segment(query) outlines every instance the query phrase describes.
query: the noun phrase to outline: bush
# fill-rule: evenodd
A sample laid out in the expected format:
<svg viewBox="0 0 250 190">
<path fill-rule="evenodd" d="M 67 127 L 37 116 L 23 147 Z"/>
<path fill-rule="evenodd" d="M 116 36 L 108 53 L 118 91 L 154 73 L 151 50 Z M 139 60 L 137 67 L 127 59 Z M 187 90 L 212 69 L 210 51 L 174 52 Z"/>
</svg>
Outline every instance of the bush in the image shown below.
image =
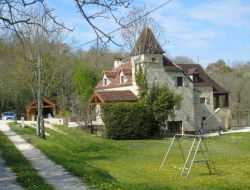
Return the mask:
<svg viewBox="0 0 250 190">
<path fill-rule="evenodd" d="M 152 137 L 154 134 L 159 132 L 159 127 L 154 119 L 152 114 L 150 113 L 150 109 L 148 109 L 147 105 L 139 102 L 135 103 L 114 103 L 104 104 L 102 107 L 103 119 L 105 124 L 107 137 L 113 139 L 140 139 Z"/>
<path fill-rule="evenodd" d="M 147 103 L 150 110 L 151 108 L 151 112 L 158 125 L 163 126 L 165 123 L 169 118 L 174 119 L 175 115 L 175 111 L 174 107 L 179 107 L 182 99 L 182 96 L 178 94 L 173 93 L 170 89 L 166 86 L 161 87 L 156 85 L 153 85 L 149 91 L 149 94 L 146 100 L 146 105 Z"/>
</svg>

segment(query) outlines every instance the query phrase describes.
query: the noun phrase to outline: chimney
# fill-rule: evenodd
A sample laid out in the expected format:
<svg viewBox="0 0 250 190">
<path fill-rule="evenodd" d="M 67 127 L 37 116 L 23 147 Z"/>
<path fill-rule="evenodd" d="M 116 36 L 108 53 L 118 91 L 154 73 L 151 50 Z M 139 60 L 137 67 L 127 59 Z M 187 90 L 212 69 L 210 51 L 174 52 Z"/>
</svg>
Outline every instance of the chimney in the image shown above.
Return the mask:
<svg viewBox="0 0 250 190">
<path fill-rule="evenodd" d="M 119 65 L 123 64 L 122 58 L 115 58 L 114 61 L 114 68 L 118 67 Z"/>
</svg>

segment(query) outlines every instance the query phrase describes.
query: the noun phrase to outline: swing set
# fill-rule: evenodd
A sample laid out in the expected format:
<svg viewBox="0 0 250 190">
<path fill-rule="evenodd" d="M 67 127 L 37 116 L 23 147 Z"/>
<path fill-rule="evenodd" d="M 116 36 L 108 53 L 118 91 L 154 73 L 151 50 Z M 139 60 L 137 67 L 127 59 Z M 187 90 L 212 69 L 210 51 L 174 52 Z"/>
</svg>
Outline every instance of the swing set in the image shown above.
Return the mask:
<svg viewBox="0 0 250 190">
<path fill-rule="evenodd" d="M 160 167 L 160 171 L 161 171 L 169 155 L 170 151 L 173 146 L 174 143 L 177 142 L 179 146 L 180 151 L 184 161 L 184 165 L 181 169 L 181 175 L 187 178 L 190 174 L 192 167 L 194 163 L 205 163 L 211 175 L 212 174 L 218 174 L 211 156 L 208 150 L 208 147 L 205 141 L 204 135 L 196 135 L 180 134 L 176 134 L 173 138 L 168 148 Z M 189 149 L 187 156 L 185 156 L 182 145 L 181 146 L 180 138 L 184 138 L 187 139 L 192 140 L 192 143 Z"/>
</svg>

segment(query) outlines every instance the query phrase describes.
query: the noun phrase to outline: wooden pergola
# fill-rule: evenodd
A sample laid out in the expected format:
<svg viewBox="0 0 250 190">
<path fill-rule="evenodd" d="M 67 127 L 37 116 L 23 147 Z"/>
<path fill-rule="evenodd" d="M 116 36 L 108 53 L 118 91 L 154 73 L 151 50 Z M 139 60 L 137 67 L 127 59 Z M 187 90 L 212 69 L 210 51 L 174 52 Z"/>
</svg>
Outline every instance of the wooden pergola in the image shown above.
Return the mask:
<svg viewBox="0 0 250 190">
<path fill-rule="evenodd" d="M 57 107 L 55 103 L 45 98 L 43 98 L 43 116 L 46 118 L 48 114 L 52 114 L 50 115 L 55 116 L 57 112 Z M 35 100 L 33 101 L 27 105 L 26 104 L 26 108 L 27 120 L 35 121 L 36 120 L 37 110 L 37 103 Z"/>
</svg>

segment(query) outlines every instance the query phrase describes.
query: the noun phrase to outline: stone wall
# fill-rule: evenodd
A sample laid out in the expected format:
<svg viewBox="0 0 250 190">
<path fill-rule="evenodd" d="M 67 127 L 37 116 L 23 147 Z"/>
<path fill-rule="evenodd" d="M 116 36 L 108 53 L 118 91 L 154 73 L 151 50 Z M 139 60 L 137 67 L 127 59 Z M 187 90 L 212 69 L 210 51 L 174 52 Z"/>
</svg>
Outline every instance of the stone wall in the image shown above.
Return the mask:
<svg viewBox="0 0 250 190">
<path fill-rule="evenodd" d="M 196 131 L 200 128 L 202 123 L 206 131 L 215 130 L 222 126 L 223 129 L 228 129 L 231 125 L 231 114 L 229 109 L 224 109 L 219 111 L 218 113 L 214 111 L 213 98 L 213 87 L 209 86 L 195 86 L 195 90 L 191 80 L 184 73 L 180 71 L 176 72 L 175 71 L 167 72 L 164 70 L 163 63 L 163 55 L 159 54 L 146 54 L 131 57 L 132 71 L 132 85 L 128 86 L 115 87 L 106 89 L 99 89 L 98 91 L 126 90 L 130 90 L 136 95 L 138 95 L 138 87 L 135 81 L 135 74 L 137 71 L 139 65 L 146 70 L 147 75 L 147 79 L 150 87 L 153 83 L 164 86 L 168 86 L 174 93 L 182 94 L 183 99 L 181 103 L 180 108 L 176 110 L 176 114 L 175 121 L 182 121 L 182 131 L 185 132 L 192 131 Z M 183 77 L 183 86 L 176 86 L 176 77 Z M 205 98 L 205 103 L 200 103 L 200 98 Z M 100 120 L 102 118 L 97 118 Z"/>
<path fill-rule="evenodd" d="M 213 101 L 213 88 L 210 86 L 199 86 L 194 88 L 200 91 L 199 98 L 198 102 L 195 103 L 195 117 L 196 125 L 199 129 L 201 126 L 201 124 L 204 119 L 206 119 L 213 114 L 214 114 Z M 200 98 L 205 98 L 205 102 L 204 103 L 200 103 Z"/>
<path fill-rule="evenodd" d="M 231 120 L 232 120 L 231 116 L 231 112 L 229 108 L 218 108 L 213 114 L 204 121 L 203 126 L 203 127 L 205 131 L 212 131 L 223 130 L 225 131 L 231 128 Z"/>
<path fill-rule="evenodd" d="M 183 131 L 196 131 L 196 124 L 194 116 L 194 105 L 193 84 L 191 80 L 182 72 L 165 72 L 163 65 L 163 55 L 143 55 L 132 57 L 131 61 L 132 65 L 132 73 L 133 77 L 136 71 L 139 64 L 146 69 L 147 77 L 148 82 L 150 86 L 155 83 L 163 86 L 165 85 L 169 87 L 174 93 L 182 94 L 183 100 L 182 100 L 180 108 L 176 110 L 176 114 L 175 121 L 182 121 Z M 176 77 L 183 77 L 183 86 L 176 86 Z M 132 80 L 135 81 L 135 76 Z"/>
</svg>

